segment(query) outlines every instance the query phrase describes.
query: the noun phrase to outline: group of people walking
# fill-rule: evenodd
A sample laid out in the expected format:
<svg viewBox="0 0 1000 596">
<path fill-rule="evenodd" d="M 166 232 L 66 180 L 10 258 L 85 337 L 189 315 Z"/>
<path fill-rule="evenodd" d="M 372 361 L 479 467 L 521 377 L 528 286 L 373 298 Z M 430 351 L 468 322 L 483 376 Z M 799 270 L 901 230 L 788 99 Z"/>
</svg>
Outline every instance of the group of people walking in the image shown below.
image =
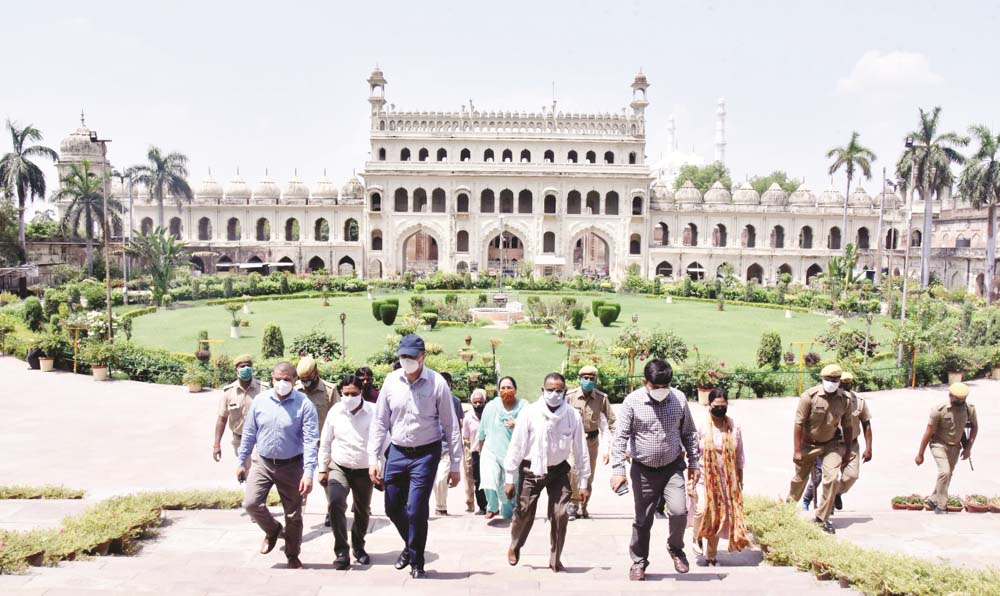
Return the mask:
<svg viewBox="0 0 1000 596">
<path fill-rule="evenodd" d="M 325 489 L 337 570 L 372 562 L 365 549 L 373 490 L 383 491 L 385 511 L 404 543 L 394 567 L 423 579 L 431 495 L 436 492 L 436 514 L 447 515 L 447 491 L 466 479 L 466 509 L 488 519 L 511 519 L 507 562 L 516 565 L 533 526 L 540 496 L 546 493 L 550 539 L 549 568 L 556 573 L 564 569 L 561 558 L 570 520 L 590 517 L 589 502 L 598 460 L 611 467 L 610 488 L 619 495 L 633 493 L 634 517 L 630 547 L 630 580 L 643 581 L 650 562 L 650 532 L 658 510 L 669 518 L 668 553 L 678 574 L 690 571 L 683 536 L 691 526 L 699 565 L 716 566 L 720 539 L 726 539 L 730 553 L 750 545 L 743 512 L 744 450 L 741 428 L 728 413 L 728 395 L 721 388 L 710 391 L 707 416 L 697 424 L 684 394 L 672 385 L 673 371 L 668 362 L 651 358 L 643 369 L 643 385 L 626 396 L 616 415 L 606 394 L 597 389 L 598 370 L 590 365 L 579 370 L 579 386 L 568 389 L 563 374 L 552 372 L 544 378 L 533 403 L 519 397 L 516 379 L 501 377 L 493 400 L 480 388 L 470 394 L 468 412 L 451 392 L 450 379 L 426 367 L 424 341 L 410 334 L 399 343 L 397 368 L 375 389 L 371 369 L 363 368 L 333 384 L 319 378 L 316 362 L 306 356 L 297 365 L 281 362 L 271 370 L 271 386 L 254 378 L 250 357 L 236 358 L 237 379 L 223 390 L 212 453 L 218 462 L 225 426 L 231 429 L 238 462 L 237 480 L 247 482 L 244 508 L 265 534 L 260 553 L 270 553 L 282 536 L 289 568 L 301 568 L 302 508 L 315 478 Z M 819 497 L 807 493 L 806 502 L 816 501 L 816 524 L 833 533 L 830 516 L 872 455 L 871 415 L 864 400 L 850 389 L 851 376 L 832 364 L 821 371 L 822 382 L 803 393 L 795 413 L 793 457 L 795 468 L 788 499 L 797 503 L 818 467 Z M 942 472 L 934 499 L 939 504 L 945 470 L 948 480 L 958 454 L 952 429 L 968 420 L 975 425 L 975 411 L 963 403 L 969 389 L 953 385 L 951 406 L 934 411 L 916 463 L 929 442 Z M 265 503 L 271 487 L 276 485 L 284 513 L 284 526 L 271 515 Z M 352 496 L 353 523 L 347 531 L 347 496 Z M 961 455 L 967 457 L 976 434 L 974 430 Z M 599 458 L 602 434 L 608 449 Z M 857 438 L 865 436 L 864 452 Z"/>
</svg>

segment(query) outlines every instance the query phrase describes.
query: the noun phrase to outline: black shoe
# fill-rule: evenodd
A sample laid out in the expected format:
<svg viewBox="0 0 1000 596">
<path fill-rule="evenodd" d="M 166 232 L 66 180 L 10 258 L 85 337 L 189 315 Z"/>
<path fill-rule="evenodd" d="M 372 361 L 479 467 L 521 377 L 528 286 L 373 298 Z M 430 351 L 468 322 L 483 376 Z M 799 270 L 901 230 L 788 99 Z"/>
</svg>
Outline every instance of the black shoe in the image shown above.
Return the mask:
<svg viewBox="0 0 1000 596">
<path fill-rule="evenodd" d="M 329 513 L 327 513 L 325 518 L 325 522 L 324 523 L 325 527 L 331 527 L 331 521 Z"/>
<path fill-rule="evenodd" d="M 411 571 L 411 578 L 416 579 L 421 579 L 426 578 L 427 575 L 425 569 L 421 568 L 414 567 Z"/>
<path fill-rule="evenodd" d="M 578 514 L 577 506 L 574 504 L 570 504 L 567 511 L 568 515 L 568 521 L 576 521 Z"/>
<path fill-rule="evenodd" d="M 947 510 L 939 507 L 935 507 L 933 511 L 937 515 L 943 514 L 947 514 Z"/>
<path fill-rule="evenodd" d="M 345 552 L 344 554 L 338 555 L 333 562 L 333 566 L 335 570 L 346 570 L 350 568 L 350 560 L 347 554 Z"/>
<path fill-rule="evenodd" d="M 370 565 L 371 561 L 370 557 L 366 551 L 362 550 L 353 550 L 354 557 L 358 564 L 363 565 Z"/>
<path fill-rule="evenodd" d="M 408 550 L 403 550 L 400 554 L 394 566 L 398 570 L 402 570 L 410 565 L 410 558 Z"/>
<path fill-rule="evenodd" d="M 475 512 L 475 515 L 480 516 L 482 516 L 486 514 L 486 510 L 484 509 L 480 509 Z"/>
<path fill-rule="evenodd" d="M 835 499 L 835 503 L 834 505 L 835 509 L 839 511 L 843 509 L 843 504 L 841 495 L 838 494 Z"/>
<path fill-rule="evenodd" d="M 824 521 L 818 518 L 816 518 L 812 521 L 818 526 L 825 532 L 829 534 L 835 534 L 835 529 L 832 524 L 828 521 Z"/>
</svg>

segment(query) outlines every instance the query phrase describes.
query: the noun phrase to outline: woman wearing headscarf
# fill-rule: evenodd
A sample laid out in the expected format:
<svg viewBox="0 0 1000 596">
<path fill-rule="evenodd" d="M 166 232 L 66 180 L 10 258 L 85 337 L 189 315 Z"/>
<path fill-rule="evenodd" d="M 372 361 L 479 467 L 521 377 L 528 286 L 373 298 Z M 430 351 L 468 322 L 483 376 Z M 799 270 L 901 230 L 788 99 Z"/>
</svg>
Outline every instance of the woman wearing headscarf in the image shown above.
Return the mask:
<svg viewBox="0 0 1000 596">
<path fill-rule="evenodd" d="M 485 518 L 490 520 L 499 515 L 508 520 L 513 517 L 514 501 L 504 495 L 504 461 L 516 423 L 516 421 L 527 401 L 517 398 L 517 382 L 511 377 L 503 377 L 498 384 L 498 396 L 488 403 L 481 416 L 477 439 L 481 445 L 480 458 L 480 487 L 485 491 L 487 502 L 487 511 Z"/>
</svg>

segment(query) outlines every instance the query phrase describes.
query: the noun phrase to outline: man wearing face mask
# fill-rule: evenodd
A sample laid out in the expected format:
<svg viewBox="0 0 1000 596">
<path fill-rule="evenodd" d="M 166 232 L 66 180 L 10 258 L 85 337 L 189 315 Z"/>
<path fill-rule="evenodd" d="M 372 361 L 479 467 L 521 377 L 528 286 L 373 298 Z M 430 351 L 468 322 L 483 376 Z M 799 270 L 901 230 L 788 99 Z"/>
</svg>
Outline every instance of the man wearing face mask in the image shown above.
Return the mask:
<svg viewBox="0 0 1000 596">
<path fill-rule="evenodd" d="M 238 456 L 240 462 L 244 462 L 256 445 L 258 454 L 248 480 L 247 469 L 241 464 L 237 471 L 237 481 L 247 480 L 244 507 L 253 520 L 266 533 L 260 549 L 261 554 L 268 554 L 273 550 L 283 529 L 288 567 L 294 569 L 303 568 L 299 557 L 303 529 L 302 510 L 303 500 L 312 489 L 312 479 L 317 465 L 318 423 L 315 407 L 304 394 L 293 389 L 297 376 L 296 368 L 290 363 L 282 362 L 275 365 L 272 371 L 272 389 L 261 393 L 253 402 L 247 415 Z M 277 486 L 285 517 L 285 527 L 276 521 L 267 508 L 266 500 L 272 486 Z"/>
<path fill-rule="evenodd" d="M 515 475 L 519 478 L 520 489 L 511 530 L 511 545 L 508 550 L 508 564 L 516 565 L 533 524 L 539 497 L 544 490 L 548 495 L 548 520 L 550 524 L 550 551 L 549 568 L 554 572 L 562 571 L 561 554 L 565 541 L 572 491 L 568 458 L 572 455 L 578 466 L 578 480 L 580 493 L 586 498 L 589 494 L 588 481 L 590 466 L 581 416 L 565 402 L 565 379 L 560 373 L 550 373 L 545 379 L 541 399 L 531 405 L 520 423 L 516 424 L 504 462 L 505 474 L 505 495 L 512 499 L 515 494 Z"/>
<path fill-rule="evenodd" d="M 967 402 L 969 387 L 963 383 L 954 383 L 949 388 L 949 401 L 933 408 L 915 460 L 916 465 L 922 465 L 926 449 L 929 444 L 938 469 L 937 482 L 932 496 L 926 503 L 934 509 L 935 514 L 943 514 L 947 512 L 948 489 L 960 456 L 962 460 L 968 460 L 971 456 L 971 450 L 978 434 L 978 422 L 975 407 Z M 965 435 L 965 428 L 969 428 L 969 435 Z"/>
<path fill-rule="evenodd" d="M 797 405 L 793 435 L 793 461 L 795 465 L 795 474 L 791 482 L 788 498 L 789 502 L 799 502 L 818 457 L 822 462 L 822 493 L 816 509 L 815 523 L 831 535 L 836 532 L 829 520 L 839 488 L 839 476 L 849 463 L 846 454 L 846 445 L 851 445 L 854 439 L 851 406 L 849 399 L 840 386 L 842 371 L 840 365 L 832 364 L 823 368 L 820 374 L 822 382 L 804 392 Z"/>
<path fill-rule="evenodd" d="M 663 359 L 653 358 L 644 367 L 645 385 L 626 396 L 619 413 L 616 432 L 611 446 L 611 489 L 622 495 L 628 488 L 625 475 L 626 449 L 630 447 L 632 458 L 630 473 L 633 488 L 635 515 L 629 551 L 632 562 L 628 578 L 633 581 L 644 581 L 648 564 L 650 533 L 658 500 L 664 497 L 669 518 L 668 550 L 677 573 L 688 573 L 689 564 L 683 549 L 683 539 L 687 521 L 687 485 L 683 474 L 686 468 L 691 486 L 697 485 L 700 475 L 700 456 L 697 430 L 683 393 L 669 386 L 673 375 L 671 366 Z"/>
<path fill-rule="evenodd" d="M 219 404 L 213 449 L 213 457 L 216 462 L 221 460 L 221 441 L 227 422 L 233 436 L 233 443 L 234 452 L 238 454 L 241 441 L 245 417 L 254 398 L 261 392 L 269 388 L 266 384 L 253 377 L 253 364 L 251 356 L 245 354 L 238 356 L 234 361 L 237 379 L 223 388 L 223 394 Z"/>
<path fill-rule="evenodd" d="M 464 473 L 466 481 L 466 494 L 467 512 L 475 511 L 477 515 L 485 515 L 487 502 L 485 493 L 480 487 L 480 450 L 481 444 L 478 439 L 478 431 L 481 418 L 485 409 L 487 396 L 485 390 L 478 388 L 471 393 L 470 400 L 471 412 L 467 413 L 462 422 L 462 433 L 464 453 Z M 478 509 L 474 508 L 478 505 Z"/>
<path fill-rule="evenodd" d="M 387 375 L 380 392 L 368 443 L 371 481 L 375 484 L 385 483 L 385 510 L 406 545 L 394 565 L 398 569 L 411 568 L 411 578 L 426 578 L 424 566 L 429 513 L 429 503 L 436 470 L 442 454 L 442 439 L 447 440 L 450 450 L 451 470 L 448 486 L 455 487 L 459 483 L 462 460 L 462 444 L 450 390 L 442 376 L 424 365 L 426 355 L 424 342 L 419 336 L 411 334 L 403 337 L 397 349 L 401 369 Z M 388 435 L 390 444 L 383 478 L 376 461 Z"/>
<path fill-rule="evenodd" d="M 297 367 L 298 381 L 295 385 L 294 389 L 306 395 L 316 409 L 318 421 L 318 427 L 322 429 L 329 411 L 333 405 L 339 402 L 340 398 L 337 386 L 320 378 L 316 360 L 310 356 L 304 356 L 299 361 Z M 325 519 L 325 526 L 330 528 L 331 522 L 329 513 Z M 324 494 L 328 496 L 328 492 L 324 490 Z"/>
<path fill-rule="evenodd" d="M 581 367 L 579 374 L 579 386 L 570 390 L 566 396 L 567 403 L 579 412 L 582 418 L 591 469 L 587 486 L 589 494 L 592 490 L 596 469 L 602 415 L 607 420 L 608 432 L 613 435 L 616 427 L 616 418 L 607 395 L 595 387 L 599 370 L 591 365 Z M 578 516 L 589 519 L 588 505 L 589 497 L 584 498 L 578 489 L 577 474 L 577 465 L 574 463 L 571 481 L 573 488 L 573 502 L 570 507 L 569 518 L 572 522 Z M 609 454 L 605 453 L 603 461 L 605 465 L 609 463 Z"/>
</svg>

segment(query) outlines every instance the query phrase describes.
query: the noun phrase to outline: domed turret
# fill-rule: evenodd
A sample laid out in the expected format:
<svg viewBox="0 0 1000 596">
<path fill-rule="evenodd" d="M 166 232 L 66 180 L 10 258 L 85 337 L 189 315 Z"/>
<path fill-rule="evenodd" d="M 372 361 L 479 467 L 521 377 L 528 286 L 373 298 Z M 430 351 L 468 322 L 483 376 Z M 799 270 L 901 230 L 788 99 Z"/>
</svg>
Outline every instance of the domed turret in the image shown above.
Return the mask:
<svg viewBox="0 0 1000 596">
<path fill-rule="evenodd" d="M 222 186 L 209 174 L 201 182 L 199 186 L 196 190 L 196 196 L 198 200 L 217 200 L 223 197 L 224 192 Z"/>
<path fill-rule="evenodd" d="M 716 181 L 708 191 L 704 194 L 704 202 L 707 204 L 728 204 L 732 202 L 732 196 L 728 190 L 722 185 L 721 181 Z"/>
<path fill-rule="evenodd" d="M 816 197 L 804 182 L 789 197 L 789 204 L 794 206 L 807 207 L 816 207 Z"/>
<path fill-rule="evenodd" d="M 299 177 L 295 174 L 289 181 L 282 196 L 283 200 L 303 200 L 308 198 L 309 194 L 309 189 Z"/>
<path fill-rule="evenodd" d="M 872 205 L 872 199 L 860 184 L 851 194 L 849 200 L 849 205 L 852 206 L 862 208 L 870 208 Z"/>
<path fill-rule="evenodd" d="M 90 140 L 91 131 L 85 124 L 83 113 L 81 111 L 80 127 L 63 139 L 60 144 L 60 149 L 61 159 L 69 158 L 75 161 L 86 159 L 96 162 L 102 159 L 101 151 L 99 145 Z"/>
<path fill-rule="evenodd" d="M 671 209 L 675 199 L 673 191 L 669 187 L 664 180 L 658 178 L 652 185 L 650 189 L 651 200 L 650 207 L 653 211 L 665 211 Z"/>
<path fill-rule="evenodd" d="M 237 171 L 236 175 L 229 181 L 225 187 L 224 194 L 226 199 L 243 200 L 249 199 L 251 193 L 249 187 Z"/>
<path fill-rule="evenodd" d="M 312 186 L 311 198 L 317 200 L 336 201 L 337 197 L 337 189 L 335 184 L 328 179 L 324 171 L 324 176 Z"/>
<path fill-rule="evenodd" d="M 878 209 L 880 205 L 886 211 L 898 208 L 898 207 L 902 206 L 903 201 L 900 195 L 894 192 L 885 193 L 884 200 L 881 193 L 872 198 L 873 208 Z"/>
<path fill-rule="evenodd" d="M 769 188 L 760 196 L 760 205 L 775 206 L 785 206 L 788 202 L 788 194 L 774 181 Z"/>
<path fill-rule="evenodd" d="M 340 193 L 340 204 L 364 204 L 364 186 L 356 175 L 353 175 L 343 186 Z"/>
<path fill-rule="evenodd" d="M 844 204 L 844 197 L 837 190 L 832 187 L 828 187 L 820 196 L 818 202 L 820 207 L 839 207 L 843 208 Z"/>
<path fill-rule="evenodd" d="M 686 180 L 683 184 L 676 192 L 674 196 L 677 203 L 690 204 L 703 203 L 703 198 L 701 192 L 696 188 L 690 180 Z"/>
<path fill-rule="evenodd" d="M 280 190 L 277 184 L 265 172 L 265 177 L 258 182 L 253 192 L 253 200 L 277 200 L 280 196 Z"/>
<path fill-rule="evenodd" d="M 733 194 L 733 203 L 741 205 L 757 205 L 761 203 L 761 197 L 746 180 L 745 180 Z"/>
</svg>

